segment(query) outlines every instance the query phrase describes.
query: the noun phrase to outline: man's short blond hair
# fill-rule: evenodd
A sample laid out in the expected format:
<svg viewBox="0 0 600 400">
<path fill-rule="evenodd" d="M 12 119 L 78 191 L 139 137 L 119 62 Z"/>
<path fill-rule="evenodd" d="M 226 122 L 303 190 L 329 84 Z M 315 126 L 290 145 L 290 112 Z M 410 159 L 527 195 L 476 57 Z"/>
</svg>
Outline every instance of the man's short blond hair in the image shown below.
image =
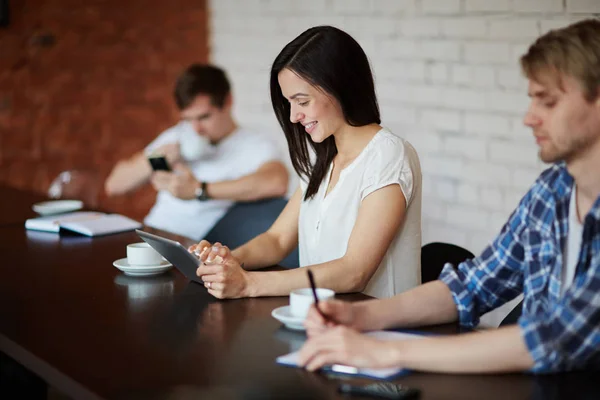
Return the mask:
<svg viewBox="0 0 600 400">
<path fill-rule="evenodd" d="M 555 78 L 560 86 L 560 76 L 570 76 L 576 79 L 581 86 L 588 101 L 592 101 L 597 97 L 600 84 L 600 19 L 588 19 L 570 25 L 564 28 L 550 31 L 537 39 L 520 59 L 521 68 L 525 76 L 530 79 L 539 82 L 548 77 Z"/>
</svg>

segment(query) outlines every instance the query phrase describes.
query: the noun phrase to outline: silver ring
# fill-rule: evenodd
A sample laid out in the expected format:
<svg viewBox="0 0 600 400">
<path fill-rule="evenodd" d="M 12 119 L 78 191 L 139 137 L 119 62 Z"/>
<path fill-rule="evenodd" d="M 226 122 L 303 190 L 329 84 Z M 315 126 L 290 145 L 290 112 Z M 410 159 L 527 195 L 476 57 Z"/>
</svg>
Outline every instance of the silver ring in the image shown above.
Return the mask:
<svg viewBox="0 0 600 400">
<path fill-rule="evenodd" d="M 207 282 L 206 284 L 207 288 L 209 288 L 210 290 L 211 286 L 211 282 Z"/>
</svg>

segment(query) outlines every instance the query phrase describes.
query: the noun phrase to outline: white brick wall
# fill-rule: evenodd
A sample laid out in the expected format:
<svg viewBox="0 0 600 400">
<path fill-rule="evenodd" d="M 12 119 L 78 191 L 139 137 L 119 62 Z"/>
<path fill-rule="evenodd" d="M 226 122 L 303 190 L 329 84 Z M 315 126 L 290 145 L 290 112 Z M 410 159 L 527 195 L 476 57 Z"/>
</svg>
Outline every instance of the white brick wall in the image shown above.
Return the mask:
<svg viewBox="0 0 600 400">
<path fill-rule="evenodd" d="M 461 0 L 422 0 L 421 4 L 421 8 L 424 13 L 435 14 L 448 14 L 459 13 L 461 10 Z"/>
<path fill-rule="evenodd" d="M 520 122 L 527 106 L 526 83 L 518 68 L 518 58 L 538 35 L 600 12 L 600 0 L 304 0 L 211 0 L 211 39 L 212 61 L 226 68 L 234 86 L 236 116 L 245 126 L 270 131 L 285 146 L 285 141 L 271 109 L 268 89 L 269 67 L 283 46 L 309 27 L 321 24 L 338 26 L 354 36 L 363 47 L 372 62 L 384 124 L 413 143 L 419 153 L 423 170 L 423 242 L 448 241 L 466 247 L 477 254 L 495 235 L 544 166 L 537 158 L 537 149 L 528 130 Z"/>
<path fill-rule="evenodd" d="M 465 10 L 467 13 L 476 12 L 500 12 L 509 11 L 511 6 L 512 0 L 465 0 Z"/>
<path fill-rule="evenodd" d="M 514 11 L 520 12 L 543 13 L 553 12 L 560 13 L 563 11 L 563 0 L 520 0 L 513 3 L 513 7 Z"/>
<path fill-rule="evenodd" d="M 567 12 L 578 13 L 600 13 L 600 2 L 597 0 L 566 0 L 567 8 Z"/>
</svg>

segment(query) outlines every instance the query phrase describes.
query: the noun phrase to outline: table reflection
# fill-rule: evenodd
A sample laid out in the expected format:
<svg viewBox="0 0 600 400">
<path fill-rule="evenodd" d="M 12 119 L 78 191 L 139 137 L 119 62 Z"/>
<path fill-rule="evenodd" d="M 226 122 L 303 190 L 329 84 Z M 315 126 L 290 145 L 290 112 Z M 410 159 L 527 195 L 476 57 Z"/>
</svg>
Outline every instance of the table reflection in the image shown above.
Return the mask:
<svg viewBox="0 0 600 400">
<path fill-rule="evenodd" d="M 174 289 L 174 283 L 175 277 L 171 271 L 157 276 L 139 277 L 129 276 L 122 273 L 117 274 L 114 280 L 115 285 L 119 286 L 125 289 L 127 296 L 128 304 L 132 309 L 139 303 L 143 303 L 146 299 L 162 296 L 169 296 L 173 295 Z"/>
</svg>

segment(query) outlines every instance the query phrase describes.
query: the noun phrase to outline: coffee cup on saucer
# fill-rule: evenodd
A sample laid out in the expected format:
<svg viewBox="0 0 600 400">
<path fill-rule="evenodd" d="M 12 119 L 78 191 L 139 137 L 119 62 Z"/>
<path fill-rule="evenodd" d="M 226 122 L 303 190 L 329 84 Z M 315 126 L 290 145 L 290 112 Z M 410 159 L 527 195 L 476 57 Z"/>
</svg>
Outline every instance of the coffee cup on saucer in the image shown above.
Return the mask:
<svg viewBox="0 0 600 400">
<path fill-rule="evenodd" d="M 147 243 L 143 242 L 140 242 L 127 245 L 127 261 L 130 266 L 155 266 L 160 265 L 163 260 L 163 257 Z"/>
<path fill-rule="evenodd" d="M 314 302 L 314 296 L 311 288 L 304 288 L 302 289 L 296 289 L 290 293 L 290 314 L 295 317 L 304 319 L 306 316 L 310 307 Z M 317 297 L 319 301 L 325 301 L 334 297 L 335 293 L 333 290 L 324 288 L 316 288 Z"/>
</svg>

